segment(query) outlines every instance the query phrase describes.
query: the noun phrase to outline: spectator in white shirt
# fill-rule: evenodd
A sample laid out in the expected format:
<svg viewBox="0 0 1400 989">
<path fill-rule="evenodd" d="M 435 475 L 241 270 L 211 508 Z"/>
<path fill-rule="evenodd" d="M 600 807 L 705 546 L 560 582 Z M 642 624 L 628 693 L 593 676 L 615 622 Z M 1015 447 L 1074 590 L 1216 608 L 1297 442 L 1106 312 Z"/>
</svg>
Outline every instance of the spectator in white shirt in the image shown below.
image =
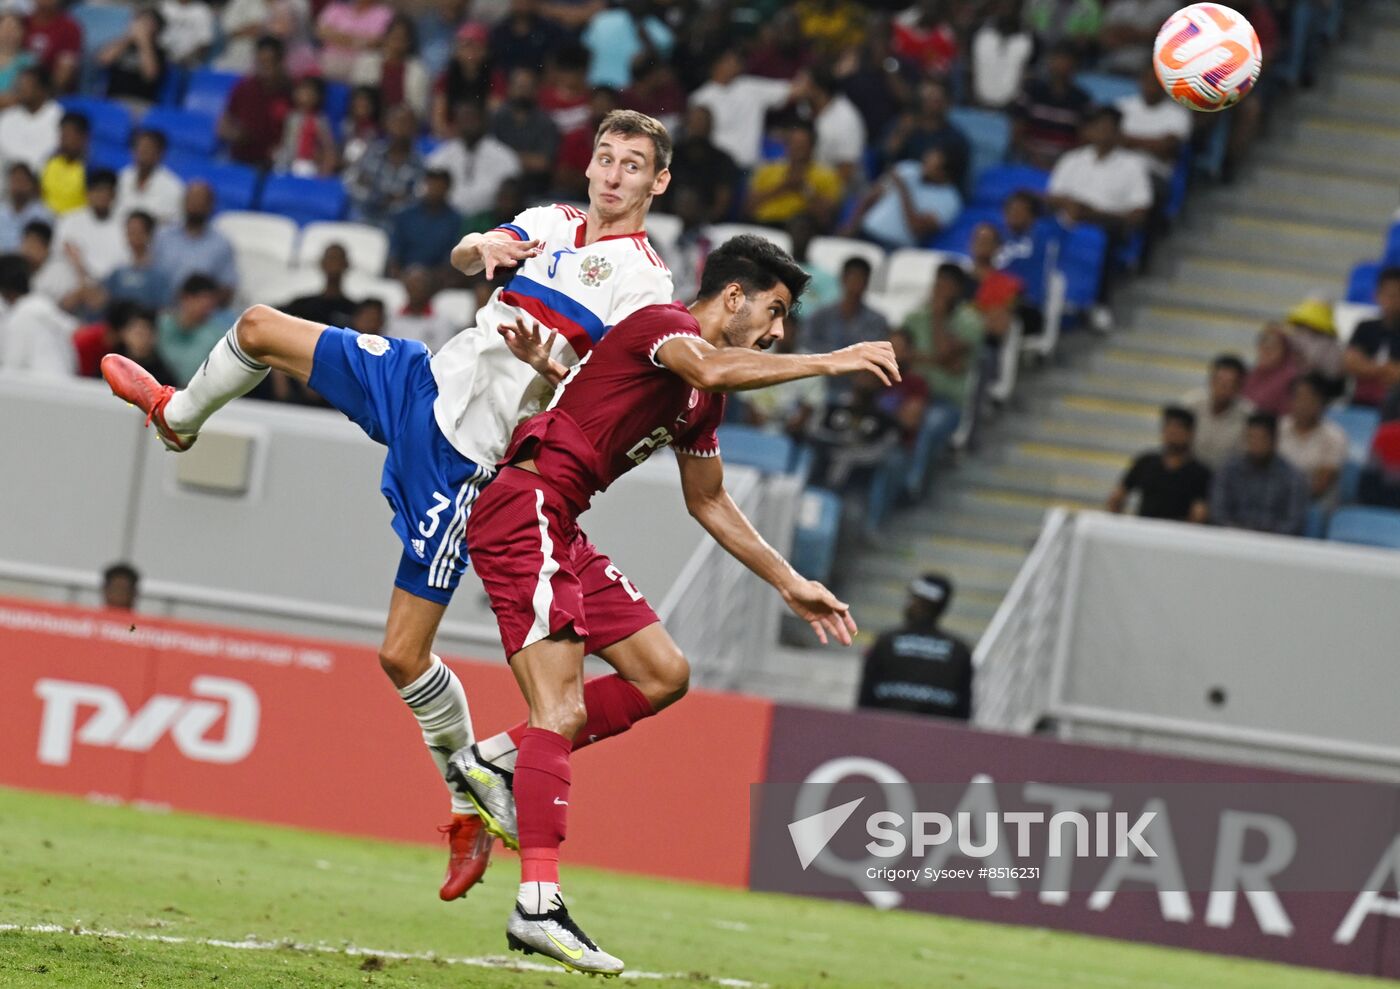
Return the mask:
<svg viewBox="0 0 1400 989">
<path fill-rule="evenodd" d="M 861 170 L 867 139 L 864 121 L 856 107 L 839 89 L 835 80 L 828 72 L 803 72 L 793 81 L 791 97 L 805 103 L 810 110 L 816 141 L 814 155 L 815 161 L 835 168 L 848 188 Z"/>
<path fill-rule="evenodd" d="M 117 210 L 123 217 L 136 210 L 147 212 L 162 224 L 177 222 L 181 217 L 185 188 L 184 182 L 163 163 L 168 141 L 163 133 L 153 130 L 140 130 L 132 137 L 133 161 L 121 170 L 117 188 Z"/>
<path fill-rule="evenodd" d="M 91 282 L 102 282 L 113 270 L 131 261 L 123 220 L 114 209 L 117 180 L 116 175 L 106 168 L 89 171 L 87 178 L 87 205 L 63 215 L 57 222 L 54 234 L 57 252 L 73 269 L 77 281 L 85 285 Z"/>
<path fill-rule="evenodd" d="M 63 311 L 48 297 L 30 290 L 30 279 L 27 264 L 19 255 L 0 255 L 0 298 L 4 303 L 5 313 L 0 319 L 0 368 L 50 377 L 70 377 L 76 374 L 76 352 L 72 343 L 72 335 L 79 325 L 77 320 Z"/>
<path fill-rule="evenodd" d="M 40 198 L 37 176 L 25 162 L 14 162 L 6 171 L 8 181 L 5 196 L 0 202 L 0 253 L 10 253 L 18 249 L 24 228 L 31 222 L 37 220 L 52 224 L 54 218 L 52 212 Z"/>
<path fill-rule="evenodd" d="M 202 64 L 209 48 L 214 40 L 215 17 L 207 3 L 202 0 L 164 0 L 158 9 L 165 20 L 165 27 L 160 39 L 161 46 L 170 62 L 191 68 Z"/>
<path fill-rule="evenodd" d="M 29 290 L 31 294 L 43 295 L 64 308 L 69 304 L 76 304 L 80 287 L 73 268 L 57 251 L 53 250 L 54 238 L 53 224 L 37 220 L 27 224 L 23 230 L 18 252 L 25 262 L 29 276 Z"/>
<path fill-rule="evenodd" d="M 974 34 L 971 41 L 972 87 L 975 102 L 984 107 L 1003 109 L 1009 106 L 1019 94 L 1025 71 L 1034 53 L 1034 38 L 1022 25 L 1017 0 L 994 0 L 988 11 L 988 16 Z"/>
<path fill-rule="evenodd" d="M 1063 155 L 1052 170 L 1047 197 L 1049 205 L 1071 223 L 1086 222 L 1102 225 L 1112 234 L 1122 234 L 1140 225 L 1152 203 L 1153 192 L 1146 162 L 1141 155 L 1120 147 L 1120 114 L 1116 109 L 1104 107 L 1095 111 L 1081 128 L 1085 144 Z"/>
<path fill-rule="evenodd" d="M 691 95 L 689 103 L 706 107 L 711 112 L 713 123 L 712 142 L 732 158 L 741 169 L 752 170 L 760 158 L 764 120 L 768 111 L 787 102 L 792 90 L 792 83 L 786 80 L 777 80 L 742 74 L 743 60 L 736 47 L 730 45 L 715 58 L 709 80 Z"/>
<path fill-rule="evenodd" d="M 450 175 L 452 182 L 450 204 L 467 219 L 491 209 L 499 186 L 506 179 L 522 175 L 522 164 L 515 152 L 487 132 L 487 122 L 483 106 L 469 101 L 459 107 L 457 115 L 457 138 L 441 145 L 430 154 L 426 162 L 427 168 L 444 170 Z"/>
<path fill-rule="evenodd" d="M 1156 76 L 1154 69 L 1149 65 L 1140 73 L 1140 93 L 1120 98 L 1115 105 L 1122 115 L 1121 127 L 1124 147 L 1147 155 L 1155 179 L 1164 184 L 1170 178 L 1183 143 L 1189 140 L 1192 127 L 1190 111 L 1169 98 Z"/>
<path fill-rule="evenodd" d="M 1294 381 L 1290 411 L 1280 422 L 1278 448 L 1280 456 L 1301 472 L 1308 480 L 1310 497 L 1315 501 L 1326 500 L 1332 495 L 1348 453 L 1347 436 L 1340 426 L 1324 417 L 1328 399 L 1329 384 L 1326 378 L 1314 372 L 1300 377 Z"/>
<path fill-rule="evenodd" d="M 1211 363 L 1206 387 L 1189 392 L 1181 402 L 1197 417 L 1192 449 L 1197 459 L 1216 472 L 1234 455 L 1243 452 L 1247 422 L 1256 409 L 1243 395 L 1243 385 L 1246 375 L 1245 363 L 1235 354 L 1220 354 Z"/>
<path fill-rule="evenodd" d="M 434 280 L 427 267 L 414 265 L 403 274 L 402 280 L 407 296 L 404 306 L 389 319 L 387 332 L 394 337 L 418 340 L 426 344 L 431 351 L 436 352 L 462 327 L 455 326 L 447 316 L 434 311 L 432 300 L 434 292 Z"/>
<path fill-rule="evenodd" d="M 17 103 L 0 113 L 0 162 L 25 162 L 37 176 L 57 148 L 60 122 L 64 114 L 63 108 L 50 98 L 50 90 L 46 72 L 36 66 L 23 69 L 17 78 L 15 91 Z"/>
</svg>

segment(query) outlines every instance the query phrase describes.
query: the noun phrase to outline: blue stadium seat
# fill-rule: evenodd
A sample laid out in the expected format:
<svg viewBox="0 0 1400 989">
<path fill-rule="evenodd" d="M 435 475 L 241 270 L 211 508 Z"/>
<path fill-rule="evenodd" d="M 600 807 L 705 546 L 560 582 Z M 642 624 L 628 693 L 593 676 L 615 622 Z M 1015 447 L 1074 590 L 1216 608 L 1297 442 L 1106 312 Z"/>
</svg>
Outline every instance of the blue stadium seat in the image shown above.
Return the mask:
<svg viewBox="0 0 1400 989">
<path fill-rule="evenodd" d="M 931 249 L 967 255 L 973 230 L 981 223 L 989 221 L 1000 228 L 1001 209 L 990 205 L 980 206 L 973 205 L 963 209 L 955 221 L 930 240 L 925 246 Z"/>
<path fill-rule="evenodd" d="M 949 121 L 966 136 L 971 146 L 971 151 L 966 185 L 974 188 L 979 177 L 989 169 L 1002 164 L 1005 160 L 1010 143 L 1011 129 L 1009 116 L 1001 111 L 962 107 L 949 111 Z"/>
<path fill-rule="evenodd" d="M 129 146 L 125 143 L 111 143 L 99 140 L 93 142 L 90 148 L 88 159 L 89 166 L 94 169 L 108 169 L 115 172 L 119 172 L 131 162 L 132 156 Z"/>
<path fill-rule="evenodd" d="M 190 76 L 184 93 L 182 106 L 186 110 L 217 119 L 222 115 L 230 93 L 240 77 L 237 73 L 218 72 L 210 70 L 196 70 Z"/>
<path fill-rule="evenodd" d="M 1350 302 L 1369 304 L 1375 302 L 1375 294 L 1379 273 L 1382 267 L 1381 262 L 1360 262 L 1353 267 L 1349 277 L 1346 300 Z"/>
<path fill-rule="evenodd" d="M 336 133 L 340 133 L 341 125 L 347 115 L 351 96 L 351 87 L 344 83 L 328 82 L 325 86 L 325 96 L 323 109 L 329 121 Z"/>
<path fill-rule="evenodd" d="M 84 3 L 71 9 L 70 13 L 82 29 L 83 49 L 85 55 L 93 53 L 126 33 L 133 18 L 133 5 Z"/>
<path fill-rule="evenodd" d="M 787 436 L 736 423 L 726 423 L 719 428 L 718 433 L 721 451 L 725 462 L 753 467 L 765 473 L 787 473 L 794 468 L 794 444 Z"/>
<path fill-rule="evenodd" d="M 1135 77 L 1093 72 L 1081 72 L 1075 76 L 1074 82 L 1089 95 L 1094 104 L 1101 106 L 1112 106 L 1121 99 L 1139 93 L 1139 84 Z"/>
<path fill-rule="evenodd" d="M 989 169 L 980 176 L 975 186 L 972 201 L 974 205 L 999 207 L 1008 196 L 1019 190 L 1025 190 L 1042 195 L 1047 189 L 1050 175 L 1048 171 L 1023 165 L 1003 165 Z"/>
<path fill-rule="evenodd" d="M 1167 220 L 1175 220 L 1184 208 L 1192 167 L 1192 149 L 1189 142 L 1184 142 L 1181 152 L 1172 174 L 1164 210 Z"/>
<path fill-rule="evenodd" d="M 1351 506 L 1339 509 L 1332 517 L 1327 536 L 1328 540 L 1382 548 L 1400 549 L 1400 510 L 1380 508 Z"/>
<path fill-rule="evenodd" d="M 1386 246 L 1383 260 L 1386 266 L 1400 265 L 1400 223 L 1395 223 L 1390 228 L 1387 235 Z"/>
<path fill-rule="evenodd" d="M 793 537 L 791 562 L 794 568 L 807 579 L 825 582 L 831 578 L 838 542 L 842 505 L 840 497 L 827 489 L 813 488 L 805 491 L 801 497 Z"/>
<path fill-rule="evenodd" d="M 775 137 L 766 134 L 762 137 L 760 153 L 760 161 L 765 162 L 777 161 L 785 157 L 786 149 L 782 141 Z"/>
<path fill-rule="evenodd" d="M 1066 300 L 1070 305 L 1081 308 L 1092 306 L 1098 301 L 1108 240 L 1106 233 L 1100 228 L 1089 224 L 1079 224 L 1065 232 L 1059 246 L 1058 267 L 1066 277 Z"/>
<path fill-rule="evenodd" d="M 158 101 L 161 106 L 174 108 L 180 106 L 189 74 L 187 70 L 179 66 L 167 64 L 161 83 L 161 87 Z"/>
<path fill-rule="evenodd" d="M 268 177 L 264 186 L 259 208 L 264 211 L 283 215 L 302 225 L 315 221 L 331 221 L 344 219 L 347 206 L 347 195 L 338 179 L 303 178 L 287 175 L 273 175 Z"/>
<path fill-rule="evenodd" d="M 1347 436 L 1348 446 L 1348 460 L 1363 464 L 1368 459 L 1373 438 L 1381 420 L 1379 410 L 1361 406 L 1349 406 L 1330 409 L 1326 417 L 1341 427 Z"/>
<path fill-rule="evenodd" d="M 167 156 L 165 164 L 185 181 L 201 180 L 207 182 L 214 191 L 217 211 L 232 210 L 245 211 L 253 209 L 257 199 L 257 190 L 260 177 L 259 171 L 248 166 L 175 153 Z"/>
<path fill-rule="evenodd" d="M 142 121 L 142 127 L 162 132 L 166 137 L 171 149 L 196 156 L 211 157 L 218 146 L 215 121 L 204 114 L 166 107 L 158 107 L 151 110 Z"/>
<path fill-rule="evenodd" d="M 81 114 L 88 119 L 94 140 L 124 146 L 129 140 L 132 129 L 131 112 L 123 105 L 98 98 L 73 96 L 61 98 L 60 102 L 65 110 Z"/>
</svg>

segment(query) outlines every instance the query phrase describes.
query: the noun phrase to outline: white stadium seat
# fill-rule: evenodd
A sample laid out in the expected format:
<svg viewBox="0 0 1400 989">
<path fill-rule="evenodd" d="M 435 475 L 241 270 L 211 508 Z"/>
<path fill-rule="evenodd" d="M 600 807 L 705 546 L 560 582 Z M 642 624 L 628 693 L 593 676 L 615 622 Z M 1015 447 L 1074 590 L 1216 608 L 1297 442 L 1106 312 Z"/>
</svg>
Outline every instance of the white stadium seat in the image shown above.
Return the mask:
<svg viewBox="0 0 1400 989">
<path fill-rule="evenodd" d="M 449 320 L 458 329 L 464 328 L 473 323 L 477 309 L 475 293 L 469 290 L 449 289 L 437 292 L 432 301 L 434 311 Z"/>
<path fill-rule="evenodd" d="M 927 302 L 928 292 L 897 290 L 898 291 L 867 292 L 864 303 L 883 316 L 892 329 L 900 326 L 909 314 Z"/>
<path fill-rule="evenodd" d="M 240 258 L 246 253 L 257 253 L 289 266 L 294 258 L 298 234 L 297 224 L 288 218 L 271 214 L 242 211 L 228 211 L 215 215 L 212 226 L 231 242 Z"/>
<path fill-rule="evenodd" d="M 1373 304 L 1356 303 L 1340 301 L 1334 304 L 1334 320 L 1338 339 L 1344 346 L 1349 341 L 1358 324 L 1365 320 L 1375 318 L 1379 313 L 1379 308 Z"/>
<path fill-rule="evenodd" d="M 388 236 L 379 228 L 360 223 L 340 222 L 312 222 L 303 229 L 297 253 L 297 265 L 316 268 L 326 247 L 335 243 L 341 244 L 347 251 L 351 267 L 357 271 L 377 277 L 383 273 L 387 259 L 389 244 Z"/>
<path fill-rule="evenodd" d="M 784 229 L 751 224 L 727 223 L 711 225 L 710 236 L 714 246 L 718 246 L 730 238 L 742 234 L 754 234 L 765 238 L 789 252 L 793 249 L 790 235 Z"/>
<path fill-rule="evenodd" d="M 851 257 L 858 256 L 868 260 L 872 269 L 872 284 L 878 283 L 886 260 L 886 252 L 876 244 L 852 238 L 829 236 L 815 236 L 810 242 L 807 257 L 811 264 L 839 278 L 843 264 Z"/>
<path fill-rule="evenodd" d="M 240 267 L 240 291 L 246 304 L 263 303 L 281 308 L 294 299 L 320 292 L 324 285 L 324 276 L 316 269 L 298 269 L 282 266 L 262 270 L 260 274 L 255 272 L 246 272 Z M 266 261 L 253 255 L 259 265 L 265 265 Z"/>
<path fill-rule="evenodd" d="M 649 240 L 658 251 L 664 252 L 674 247 L 683 227 L 683 221 L 678 217 L 670 214 L 660 213 L 649 213 L 645 225 Z"/>
<path fill-rule="evenodd" d="M 368 275 L 360 271 L 351 270 L 346 276 L 344 286 L 346 294 L 352 299 L 359 301 L 374 298 L 384 303 L 387 315 L 391 316 L 399 312 L 406 302 L 407 294 L 402 284 L 396 280 Z"/>
<path fill-rule="evenodd" d="M 944 262 L 964 263 L 964 259 L 943 252 L 916 248 L 901 248 L 890 254 L 886 265 L 884 278 L 876 283 L 886 292 L 911 292 L 926 298 L 932 287 L 937 269 Z"/>
</svg>

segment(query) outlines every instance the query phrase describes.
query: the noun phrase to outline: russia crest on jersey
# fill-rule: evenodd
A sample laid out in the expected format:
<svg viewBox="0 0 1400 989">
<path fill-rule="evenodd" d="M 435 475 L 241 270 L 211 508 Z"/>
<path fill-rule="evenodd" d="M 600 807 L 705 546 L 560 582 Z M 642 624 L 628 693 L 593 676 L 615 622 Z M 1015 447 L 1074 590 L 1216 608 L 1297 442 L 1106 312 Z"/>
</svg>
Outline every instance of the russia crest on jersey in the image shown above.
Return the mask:
<svg viewBox="0 0 1400 989">
<path fill-rule="evenodd" d="M 601 255 L 593 254 L 584 258 L 580 264 L 578 276 L 581 283 L 589 287 L 596 287 L 613 275 L 614 267 L 611 261 Z"/>
</svg>

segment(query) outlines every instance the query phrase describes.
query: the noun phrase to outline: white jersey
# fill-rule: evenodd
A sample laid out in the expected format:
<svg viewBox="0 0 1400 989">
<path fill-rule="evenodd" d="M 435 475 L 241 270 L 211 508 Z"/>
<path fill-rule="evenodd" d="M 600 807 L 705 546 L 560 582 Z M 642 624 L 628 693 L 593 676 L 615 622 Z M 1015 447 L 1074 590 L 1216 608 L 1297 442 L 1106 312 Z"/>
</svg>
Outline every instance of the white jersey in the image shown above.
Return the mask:
<svg viewBox="0 0 1400 989">
<path fill-rule="evenodd" d="M 476 314 L 476 324 L 457 334 L 432 358 L 431 367 L 439 392 L 433 408 L 438 426 L 456 450 L 479 465 L 493 467 L 499 462 L 518 423 L 544 408 L 552 389 L 531 367 L 515 357 L 497 330 L 500 325 L 513 325 L 519 316 L 539 322 L 545 333 L 559 331 L 553 356 L 564 365 L 574 365 L 615 324 L 642 307 L 675 301 L 671 275 L 643 232 L 605 237 L 585 246 L 587 216 L 580 208 L 557 204 L 528 209 L 497 229 L 521 240 L 539 240 L 543 252 L 525 261 Z"/>
</svg>

